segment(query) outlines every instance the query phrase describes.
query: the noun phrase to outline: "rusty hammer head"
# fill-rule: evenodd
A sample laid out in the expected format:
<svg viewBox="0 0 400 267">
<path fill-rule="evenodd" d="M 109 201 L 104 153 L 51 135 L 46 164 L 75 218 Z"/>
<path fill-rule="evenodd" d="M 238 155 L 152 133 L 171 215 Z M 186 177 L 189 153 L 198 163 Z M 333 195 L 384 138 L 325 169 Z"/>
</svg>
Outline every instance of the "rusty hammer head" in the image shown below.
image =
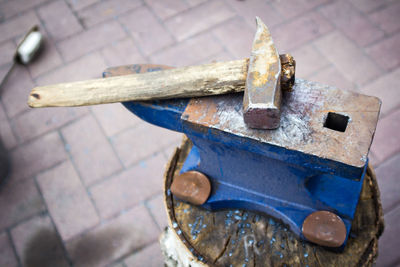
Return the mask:
<svg viewBox="0 0 400 267">
<path fill-rule="evenodd" d="M 279 127 L 280 122 L 281 86 L 289 84 L 289 89 L 294 82 L 294 71 L 295 63 L 293 59 L 289 54 L 279 56 L 268 29 L 260 19 L 256 16 L 257 29 L 251 52 L 246 83 L 243 103 L 244 115 L 244 120 L 248 127 L 262 129 L 275 129 Z M 281 63 L 286 68 L 282 70 Z"/>
</svg>

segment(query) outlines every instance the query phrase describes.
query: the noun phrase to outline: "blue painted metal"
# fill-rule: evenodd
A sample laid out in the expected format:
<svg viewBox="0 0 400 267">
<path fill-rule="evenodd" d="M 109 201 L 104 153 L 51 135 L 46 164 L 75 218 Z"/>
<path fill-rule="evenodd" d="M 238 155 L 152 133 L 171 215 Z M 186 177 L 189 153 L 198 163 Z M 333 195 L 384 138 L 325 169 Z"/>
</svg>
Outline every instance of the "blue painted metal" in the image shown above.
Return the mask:
<svg viewBox="0 0 400 267">
<path fill-rule="evenodd" d="M 208 176 L 212 185 L 212 192 L 204 207 L 213 210 L 228 208 L 238 208 L 255 210 L 266 213 L 282 220 L 290 226 L 292 231 L 304 238 L 301 233 L 302 224 L 305 218 L 314 211 L 325 210 L 333 212 L 341 217 L 345 224 L 348 236 L 357 205 L 368 163 L 365 158 L 363 165 L 354 167 L 339 161 L 319 157 L 305 153 L 301 150 L 293 150 L 230 131 L 221 126 L 213 128 L 203 124 L 194 122 L 188 110 L 189 99 L 141 102 L 129 102 L 123 103 L 125 107 L 147 122 L 172 130 L 185 133 L 194 144 L 182 168 L 180 173 L 192 170 L 200 171 Z M 219 97 L 225 101 L 223 106 L 227 105 L 239 112 L 237 116 L 242 116 L 240 103 L 243 95 L 236 95 L 211 97 L 203 99 L 215 99 Z M 206 117 L 206 112 L 201 106 L 196 106 Z M 222 115 L 224 111 L 216 109 L 217 114 Z M 216 118 L 209 118 L 210 122 Z"/>
</svg>

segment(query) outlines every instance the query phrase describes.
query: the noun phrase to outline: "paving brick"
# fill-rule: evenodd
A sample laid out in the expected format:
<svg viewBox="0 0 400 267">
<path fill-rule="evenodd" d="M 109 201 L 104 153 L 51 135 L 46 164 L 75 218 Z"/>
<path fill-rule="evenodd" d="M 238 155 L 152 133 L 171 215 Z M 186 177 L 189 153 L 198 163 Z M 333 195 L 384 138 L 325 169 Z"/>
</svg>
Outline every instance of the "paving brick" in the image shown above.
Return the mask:
<svg viewBox="0 0 400 267">
<path fill-rule="evenodd" d="M 157 19 L 149 10 L 147 7 L 140 7 L 125 15 L 120 17 L 119 20 L 130 33 L 134 39 L 135 43 L 141 50 L 145 55 L 149 55 L 160 49 L 165 47 L 173 43 L 173 40 L 171 36 L 161 23 Z"/>
<path fill-rule="evenodd" d="M 122 262 L 114 262 L 116 263 L 111 263 L 113 264 L 107 266 L 111 267 L 126 267 L 124 263 Z"/>
<path fill-rule="evenodd" d="M 196 6 L 202 3 L 208 1 L 206 0 L 186 0 L 187 3 L 192 7 Z"/>
<path fill-rule="evenodd" d="M 85 184 L 88 185 L 100 179 L 104 178 L 121 169 L 121 165 L 110 144 L 107 140 L 94 118 L 91 116 L 87 116 L 62 129 L 62 134 L 66 142 L 67 149 L 69 150 L 80 174 Z"/>
<path fill-rule="evenodd" d="M 163 64 L 173 66 L 185 66 L 192 65 L 213 55 L 223 50 L 223 48 L 215 38 L 209 33 L 205 33 L 197 36 L 184 41 L 174 46 L 164 49 L 161 51 L 152 55 L 150 58 L 152 63 L 159 64 Z"/>
<path fill-rule="evenodd" d="M 150 200 L 146 202 L 146 205 L 150 211 L 150 212 L 155 219 L 157 223 L 161 230 L 168 226 L 168 221 L 166 209 L 164 203 L 163 197 L 163 193 L 161 193 L 154 197 Z"/>
<path fill-rule="evenodd" d="M 232 1 L 226 0 L 228 1 L 224 1 L 233 8 L 239 16 L 243 17 L 251 28 L 254 33 L 256 27 L 255 18 L 257 16 L 261 18 L 263 22 L 268 26 L 266 27 L 271 27 L 281 23 L 284 19 L 284 16 L 269 3 L 274 1 L 249 0 L 245 1 Z M 240 39 L 241 37 L 234 35 L 231 36 Z M 254 37 L 249 40 L 251 40 L 255 37 Z"/>
<path fill-rule="evenodd" d="M 61 267 L 69 265 L 64 254 L 63 246 L 59 237 L 50 219 L 47 215 L 42 215 L 33 218 L 23 223 L 12 229 L 11 234 L 17 253 L 23 264 L 23 266 L 59 266 Z"/>
<path fill-rule="evenodd" d="M 89 149 L 103 143 L 106 139 L 102 133 L 94 118 L 90 114 L 78 120 L 73 123 L 68 125 L 61 130 L 61 132 L 67 144 L 67 148 L 70 153 L 73 154 L 81 153 L 88 149 Z"/>
<path fill-rule="evenodd" d="M 254 37 L 254 29 L 247 25 L 243 19 L 237 17 L 225 23 L 214 29 L 212 32 L 220 41 L 226 48 L 236 59 L 247 58 L 250 56 L 252 44 Z"/>
<path fill-rule="evenodd" d="M 24 181 L 18 182 L 11 180 L 6 181 L 2 186 L 0 193 L 0 206 L 3 216 L 0 216 L 0 230 L 3 230 L 7 227 L 9 227 L 23 220 L 28 218 L 33 215 L 37 214 L 45 210 L 45 205 L 32 179 L 29 179 Z"/>
<path fill-rule="evenodd" d="M 187 12 L 184 12 L 173 17 L 165 22 L 169 29 L 179 41 L 183 40 L 198 33 L 214 27 L 219 24 L 234 16 L 235 14 L 224 2 L 220 1 L 210 1 Z"/>
<path fill-rule="evenodd" d="M 57 1 L 51 2 L 43 6 L 38 9 L 38 14 L 47 30 L 52 38 L 57 41 L 64 39 L 77 33 L 83 30 L 83 29 L 79 22 L 72 12 L 71 10 L 63 0 L 59 0 Z"/>
<path fill-rule="evenodd" d="M 369 163 L 369 165 L 370 163 L 375 170 L 376 165 L 377 167 L 376 161 L 377 163 L 376 157 L 372 151 L 369 151 L 368 157 Z"/>
<path fill-rule="evenodd" d="M 333 29 L 330 23 L 320 15 L 316 12 L 312 12 L 304 15 L 288 22 L 275 27 L 271 27 L 270 30 L 274 40 L 276 46 L 279 50 L 280 53 L 290 53 L 294 49 L 301 46 L 329 32 Z"/>
<path fill-rule="evenodd" d="M 24 34 L 34 25 L 40 25 L 39 19 L 38 18 L 34 12 L 35 11 L 30 11 L 11 19 L 1 24 L 0 25 L 0 42 L 6 41 L 18 36 Z"/>
<path fill-rule="evenodd" d="M 379 121 L 376 131 L 373 143 L 371 149 L 376 157 L 376 166 L 382 162 L 390 157 L 400 151 L 400 135 L 398 134 L 400 131 L 400 122 L 398 118 L 400 117 L 400 109 L 391 113 Z"/>
<path fill-rule="evenodd" d="M 0 45 L 0 66 L 5 64 L 9 64 L 13 62 L 13 57 L 16 50 L 16 46 L 13 41 L 8 41 L 1 44 Z"/>
<path fill-rule="evenodd" d="M 1 234 L 0 232 L 0 266 L 17 267 L 18 263 L 11 244 L 6 232 L 2 232 Z"/>
<path fill-rule="evenodd" d="M 83 9 L 95 3 L 101 1 L 99 0 L 66 0 L 73 9 L 78 11 L 79 10 Z"/>
<path fill-rule="evenodd" d="M 78 16 L 83 23 L 86 27 L 90 27 L 104 21 L 117 17 L 122 14 L 127 12 L 143 4 L 138 0 L 109 0 L 107 1 L 103 1 L 89 7 L 83 10 L 78 12 Z"/>
<path fill-rule="evenodd" d="M 11 128 L 11 126 L 7 118 L 2 104 L 0 102 L 0 142 L 2 142 L 7 149 L 11 149 L 17 145 L 17 140 Z"/>
<path fill-rule="evenodd" d="M 271 3 L 282 16 L 287 19 L 298 15 L 303 14 L 312 9 L 319 6 L 330 2 L 332 0 L 297 0 L 295 5 L 292 0 L 280 0 L 278 1 L 271 1 Z"/>
<path fill-rule="evenodd" d="M 310 80 L 324 84 L 330 85 L 340 89 L 347 90 L 356 90 L 356 88 L 355 84 L 347 80 L 335 67 L 331 66 L 328 67 L 323 69 L 310 76 Z"/>
<path fill-rule="evenodd" d="M 382 38 L 385 33 L 373 24 L 363 15 L 353 7 L 350 3 L 342 1 L 337 1 L 332 4 L 325 7 L 321 9 L 321 11 L 325 17 L 326 17 L 350 39 L 360 46 L 364 46 Z"/>
<path fill-rule="evenodd" d="M 7 64 L 2 66 L 0 66 L 0 80 L 3 81 L 5 79 L 8 72 L 12 66 L 12 63 Z M 2 87 L 3 89 L 3 84 Z"/>
<path fill-rule="evenodd" d="M 135 253 L 127 257 L 124 261 L 125 265 L 128 267 L 139 267 L 143 266 L 152 267 L 156 267 L 163 266 L 164 264 L 164 260 L 159 242 L 156 242 Z"/>
<path fill-rule="evenodd" d="M 399 33 L 391 37 L 383 40 L 377 43 L 370 47 L 366 51 L 378 65 L 386 71 L 394 69 L 400 65 L 400 33 Z"/>
<path fill-rule="evenodd" d="M 84 55 L 88 53 L 106 46 L 111 43 L 125 38 L 126 34 L 121 27 L 118 22 L 114 21 L 110 21 L 98 25 L 84 32 L 75 35 L 69 38 L 58 43 L 58 45 L 61 54 L 66 61 L 70 61 Z"/>
<path fill-rule="evenodd" d="M 16 117 L 12 120 L 14 127 L 16 133 L 18 137 L 20 142 L 24 142 L 32 139 L 42 134 L 58 128 L 82 116 L 88 112 L 88 107 L 78 107 L 76 108 L 50 108 L 32 109 Z"/>
<path fill-rule="evenodd" d="M 107 136 L 110 137 L 124 130 L 134 126 L 141 120 L 135 115 L 129 111 L 122 105 L 119 103 L 114 104 L 99 105 L 91 107 L 93 113 L 102 128 Z"/>
<path fill-rule="evenodd" d="M 290 52 L 294 58 L 296 62 L 296 77 L 301 78 L 308 78 L 312 75 L 324 68 L 328 67 L 330 63 L 313 45 L 312 43 L 303 46 Z"/>
<path fill-rule="evenodd" d="M 67 158 L 67 154 L 65 153 L 64 146 L 57 132 L 51 132 L 37 139 L 18 147 L 11 152 L 12 166 L 12 173 L 11 175 L 13 179 L 22 179 L 30 177 L 42 171 L 51 167 Z"/>
<path fill-rule="evenodd" d="M 37 56 L 29 63 L 28 67 L 31 74 L 34 79 L 41 75 L 50 71 L 59 66 L 63 64 L 61 57 L 56 48 L 54 42 L 47 37 L 45 33 L 42 33 L 44 36 L 41 49 Z"/>
<path fill-rule="evenodd" d="M 115 66 L 126 65 L 130 64 L 148 62 L 141 54 L 137 48 L 133 40 L 129 38 L 124 39 L 118 42 L 115 42 L 110 45 L 102 50 L 101 53 L 105 59 L 108 66 Z"/>
<path fill-rule="evenodd" d="M 365 94 L 370 95 L 376 96 L 381 99 L 382 103 L 381 110 L 381 116 L 386 114 L 400 105 L 400 100 L 398 97 L 400 94 L 398 90 L 398 80 L 400 76 L 400 68 L 392 72 L 386 74 L 380 77 L 376 80 L 370 83 L 365 86 L 361 87 L 361 92 Z"/>
<path fill-rule="evenodd" d="M 315 42 L 316 46 L 323 55 L 334 64 L 336 68 L 340 71 L 345 78 L 351 82 L 362 85 L 380 75 L 381 71 L 359 48 L 342 34 L 336 31 L 321 38 Z"/>
<path fill-rule="evenodd" d="M 170 160 L 174 153 L 175 153 L 175 149 L 180 146 L 180 142 L 179 144 L 177 140 L 176 142 L 168 146 L 162 150 L 162 152 L 166 160 Z"/>
<path fill-rule="evenodd" d="M 350 1 L 356 8 L 365 13 L 368 13 L 374 10 L 375 10 L 383 5 L 389 1 L 383 0 L 379 1 L 373 0 L 350 0 Z"/>
<path fill-rule="evenodd" d="M 399 15 L 400 11 L 400 2 L 396 1 L 393 5 L 389 5 L 385 8 L 377 11 L 369 15 L 369 18 L 378 25 L 382 29 L 387 33 L 393 33 L 399 30 L 400 28 L 400 19 Z"/>
<path fill-rule="evenodd" d="M 145 0 L 146 4 L 155 12 L 157 16 L 164 20 L 185 10 L 189 8 L 189 4 L 186 1 L 182 0 Z"/>
<path fill-rule="evenodd" d="M 400 224 L 398 223 L 400 219 L 400 206 L 389 213 L 385 214 L 384 218 L 385 222 L 385 230 L 379 240 L 379 250 L 381 255 L 378 258 L 376 264 L 377 267 L 395 266 L 400 260 L 400 255 L 398 251 L 400 244 L 400 239 L 398 238 L 398 234 L 400 231 Z"/>
<path fill-rule="evenodd" d="M 6 120 L 0 120 L 0 143 L 1 141 L 6 149 L 10 149 L 14 148 L 17 144 L 17 140 L 14 134 L 8 121 Z"/>
<path fill-rule="evenodd" d="M 109 218 L 119 213 L 124 210 L 128 209 L 150 197 L 162 191 L 162 185 L 165 160 L 161 153 L 156 156 L 142 161 L 138 165 L 134 166 L 127 170 L 113 177 L 95 185 L 90 188 L 91 195 L 102 218 Z"/>
<path fill-rule="evenodd" d="M 70 161 L 66 161 L 63 163 L 53 168 L 38 175 L 37 179 L 39 186 L 47 205 L 48 209 L 63 240 L 67 240 L 81 233 L 86 230 L 95 226 L 100 221 L 95 209 L 88 196 L 86 190 Z"/>
<path fill-rule="evenodd" d="M 400 173 L 400 164 L 399 166 L 400 158 L 400 154 L 398 154 L 383 163 L 376 169 L 376 173 L 378 181 L 381 197 L 382 205 L 385 213 L 394 208 L 400 203 L 400 185 L 399 181 Z"/>
<path fill-rule="evenodd" d="M 235 58 L 232 54 L 224 50 L 222 51 L 209 57 L 196 62 L 196 64 L 205 64 L 217 62 L 228 61 L 234 60 Z"/>
<path fill-rule="evenodd" d="M 107 65 L 105 62 L 103 57 L 97 52 L 96 53 L 90 54 L 53 71 L 47 74 L 40 76 L 36 81 L 38 85 L 46 85 L 56 83 L 76 81 L 81 80 L 93 78 L 101 78 L 102 72 L 106 69 Z M 25 94 L 24 101 L 26 101 L 26 96 L 29 94 Z"/>
<path fill-rule="evenodd" d="M 168 130 L 151 125 L 149 123 L 141 122 L 134 128 L 128 130 L 115 136 L 111 140 L 117 153 L 126 167 L 131 165 L 157 152 L 160 152 L 164 148 L 174 143 L 180 142 L 181 134 Z"/>
<path fill-rule="evenodd" d="M 1 122 L 3 120 L 7 120 L 7 116 L 5 112 L 5 110 L 2 103 L 0 101 L 0 118 Z"/>
<path fill-rule="evenodd" d="M 159 233 L 157 227 L 142 204 L 125 213 L 107 222 L 79 237 L 67 242 L 66 246 L 75 266 L 103 266 L 124 255 L 126 255 L 155 241 Z"/>
<path fill-rule="evenodd" d="M 2 87 L 2 93 L 1 100 L 7 113 L 9 117 L 13 117 L 18 114 L 29 109 L 28 105 L 26 103 L 30 90 L 35 86 L 26 68 L 20 65 L 16 65 L 13 69 L 4 83 Z"/>
<path fill-rule="evenodd" d="M 14 0 L 12 1 L 6 1 L 0 2 L 0 18 L 5 19 L 11 18 L 12 17 L 18 14 L 33 8 L 38 5 L 48 0 Z"/>
</svg>

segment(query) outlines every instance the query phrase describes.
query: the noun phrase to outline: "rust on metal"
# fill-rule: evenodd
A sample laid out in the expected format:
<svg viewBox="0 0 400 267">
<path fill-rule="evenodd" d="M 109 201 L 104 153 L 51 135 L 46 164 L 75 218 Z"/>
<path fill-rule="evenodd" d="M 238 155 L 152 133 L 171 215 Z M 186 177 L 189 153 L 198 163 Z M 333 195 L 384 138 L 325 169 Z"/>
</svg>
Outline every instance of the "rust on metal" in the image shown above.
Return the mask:
<svg viewBox="0 0 400 267">
<path fill-rule="evenodd" d="M 242 104 L 242 94 L 235 94 L 197 98 L 193 98 L 189 103 L 181 119 L 196 127 L 203 127 L 205 132 L 214 129 L 262 142 L 326 159 L 337 161 L 360 168 L 365 165 L 377 122 L 381 103 L 378 98 L 364 95 L 300 79 L 296 79 L 293 90 L 283 92 L 281 114 L 281 124 L 279 128 L 274 130 L 261 130 L 249 128 L 244 122 Z M 344 132 L 324 127 L 327 117 L 330 112 L 343 115 L 349 118 Z"/>
<path fill-rule="evenodd" d="M 257 29 L 252 48 L 247 76 L 244 96 L 243 100 L 244 120 L 250 128 L 265 129 L 274 129 L 279 127 L 280 119 L 281 91 L 280 86 L 281 64 L 279 55 L 275 47 L 269 31 L 263 22 L 256 16 Z"/>
<path fill-rule="evenodd" d="M 281 77 L 281 90 L 285 91 L 289 91 L 292 90 L 295 80 L 295 71 L 296 63 L 293 57 L 289 54 L 281 54 L 280 57 L 281 64 L 282 68 Z"/>
<path fill-rule="evenodd" d="M 302 228 L 302 233 L 307 240 L 322 246 L 331 247 L 340 247 L 344 242 L 346 238 L 346 229 L 344 223 L 340 217 L 333 213 L 328 211 L 318 211 L 312 213 L 304 220 Z"/>
<path fill-rule="evenodd" d="M 173 195 L 182 200 L 190 203 L 196 205 L 201 205 L 205 203 L 209 196 L 211 191 L 211 186 L 210 182 L 207 177 L 207 176 L 200 172 L 196 171 L 188 171 L 176 177 L 173 181 L 171 185 L 170 189 Z"/>
</svg>

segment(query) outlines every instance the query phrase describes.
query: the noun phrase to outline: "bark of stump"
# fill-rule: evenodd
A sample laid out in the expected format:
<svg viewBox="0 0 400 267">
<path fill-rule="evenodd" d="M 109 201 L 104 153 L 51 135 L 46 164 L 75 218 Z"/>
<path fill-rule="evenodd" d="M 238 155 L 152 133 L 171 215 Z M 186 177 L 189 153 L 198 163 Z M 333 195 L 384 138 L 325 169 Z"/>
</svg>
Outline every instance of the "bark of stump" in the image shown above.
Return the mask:
<svg viewBox="0 0 400 267">
<path fill-rule="evenodd" d="M 188 139 L 184 138 L 181 146 L 176 149 L 166 168 L 164 184 L 164 198 L 169 220 L 169 227 L 160 238 L 161 245 L 167 266 L 371 266 L 377 257 L 378 253 L 378 238 L 382 234 L 384 226 L 380 195 L 374 171 L 369 165 L 348 242 L 343 252 L 335 252 L 310 243 L 301 241 L 281 222 L 271 217 L 254 212 L 239 210 L 227 210 L 212 212 L 178 200 L 173 197 L 169 190 L 172 181 L 179 172 L 192 144 Z"/>
</svg>

